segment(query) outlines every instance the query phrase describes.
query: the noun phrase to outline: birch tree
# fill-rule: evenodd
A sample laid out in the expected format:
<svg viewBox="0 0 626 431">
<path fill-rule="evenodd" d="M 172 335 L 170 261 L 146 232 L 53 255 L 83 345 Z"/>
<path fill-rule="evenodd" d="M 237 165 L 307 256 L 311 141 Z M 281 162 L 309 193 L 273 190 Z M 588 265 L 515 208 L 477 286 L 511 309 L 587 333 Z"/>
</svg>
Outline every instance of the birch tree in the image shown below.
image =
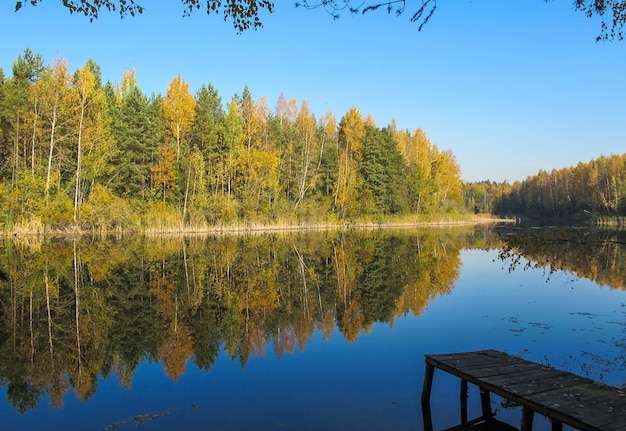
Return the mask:
<svg viewBox="0 0 626 431">
<path fill-rule="evenodd" d="M 97 66 L 93 61 L 89 61 L 77 71 L 74 78 L 74 85 L 72 89 L 75 112 L 74 116 L 75 126 L 74 124 L 76 148 L 75 158 L 76 162 L 74 177 L 74 206 L 73 219 L 76 224 L 79 208 L 85 196 L 84 186 L 92 188 L 98 176 L 106 170 L 109 154 L 109 150 L 112 143 L 109 131 L 109 121 L 104 91 L 100 85 Z"/>
<path fill-rule="evenodd" d="M 355 209 L 357 202 L 358 190 L 362 181 L 358 172 L 358 164 L 362 157 L 363 140 L 365 136 L 365 127 L 364 122 L 360 113 L 356 107 L 352 107 L 341 120 L 339 128 L 339 144 L 341 152 L 337 180 L 337 185 L 335 191 L 335 207 L 339 216 L 343 218 L 349 215 L 349 213 Z"/>
<path fill-rule="evenodd" d="M 53 159 L 57 142 L 57 130 L 61 124 L 67 122 L 67 109 L 70 88 L 71 84 L 71 76 L 68 70 L 68 65 L 66 60 L 58 58 L 52 67 L 42 77 L 42 86 L 44 93 L 44 115 L 47 120 L 49 131 L 46 172 L 45 193 L 45 204 L 48 205 L 49 195 L 51 180 Z"/>
<path fill-rule="evenodd" d="M 170 133 L 174 137 L 176 144 L 176 160 L 179 161 L 181 153 L 181 146 L 184 140 L 191 129 L 194 122 L 196 101 L 194 97 L 189 91 L 188 83 L 183 80 L 180 74 L 169 83 L 162 107 L 162 111 L 165 124 Z"/>
</svg>

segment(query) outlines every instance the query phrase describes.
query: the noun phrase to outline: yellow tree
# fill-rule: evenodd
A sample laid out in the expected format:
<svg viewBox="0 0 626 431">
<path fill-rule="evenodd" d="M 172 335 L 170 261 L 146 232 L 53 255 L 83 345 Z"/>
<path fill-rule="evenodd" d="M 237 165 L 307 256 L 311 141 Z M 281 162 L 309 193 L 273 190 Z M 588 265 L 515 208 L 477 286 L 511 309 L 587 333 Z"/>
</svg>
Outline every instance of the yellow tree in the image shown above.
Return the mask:
<svg viewBox="0 0 626 431">
<path fill-rule="evenodd" d="M 356 107 L 351 107 L 340 122 L 339 130 L 340 160 L 338 170 L 337 184 L 335 190 L 335 207 L 338 213 L 342 217 L 346 217 L 356 205 L 356 199 L 358 195 L 359 186 L 362 181 L 358 172 L 358 164 L 362 157 L 363 144 L 363 140 L 365 136 L 365 125 L 361 115 Z"/>
<path fill-rule="evenodd" d="M 184 374 L 187 360 L 193 355 L 193 341 L 188 327 L 183 318 L 182 303 L 176 284 L 177 274 L 175 270 L 170 269 L 170 264 L 162 257 L 161 269 L 160 273 L 156 271 L 151 272 L 150 289 L 156 300 L 156 309 L 161 318 L 165 332 L 164 331 L 159 349 L 159 355 L 162 360 L 165 372 L 175 381 Z"/>
<path fill-rule="evenodd" d="M 240 195 L 245 216 L 256 215 L 261 211 L 268 212 L 277 193 L 278 165 L 280 158 L 280 154 L 268 140 L 262 138 L 268 136 L 267 129 L 267 118 L 269 114 L 269 110 L 266 97 L 261 98 L 255 103 L 247 86 L 245 86 L 243 95 L 239 102 L 239 109 L 240 117 L 243 122 L 243 138 L 242 149 L 239 153 L 237 163 L 239 172 L 241 176 L 238 178 Z"/>
<path fill-rule="evenodd" d="M 237 162 L 241 148 L 241 144 L 244 134 L 244 129 L 243 120 L 239 112 L 237 104 L 237 100 L 233 98 L 228 107 L 224 122 L 223 144 L 226 154 L 222 156 L 221 167 L 218 171 L 219 181 L 222 190 L 222 194 L 226 194 L 229 198 L 233 194 L 234 182 L 237 175 Z"/>
<path fill-rule="evenodd" d="M 440 210 L 452 210 L 460 207 L 462 200 L 462 187 L 461 170 L 457 162 L 455 157 L 451 151 L 443 151 L 435 156 L 432 173 L 434 186 L 436 192 L 437 204 Z"/>
<path fill-rule="evenodd" d="M 105 169 L 110 146 L 112 142 L 108 131 L 109 119 L 106 109 L 106 99 L 102 88 L 96 75 L 97 65 L 90 60 L 76 72 L 71 96 L 75 110 L 74 121 L 75 125 L 76 155 L 74 201 L 74 222 L 76 222 L 79 208 L 84 196 L 82 188 L 84 171 L 87 175 L 86 179 L 91 182 L 92 187 L 96 176 Z M 83 164 L 85 160 L 87 162 L 83 170 Z"/>
<path fill-rule="evenodd" d="M 180 74 L 169 83 L 167 90 L 166 96 L 163 100 L 162 109 L 162 113 L 165 124 L 176 141 L 176 160 L 179 161 L 182 142 L 191 129 L 195 116 L 195 108 L 196 102 L 194 97 L 189 91 L 188 83 L 183 80 Z"/>
<path fill-rule="evenodd" d="M 51 179 L 53 158 L 57 141 L 57 130 L 62 121 L 63 114 L 67 111 L 66 107 L 71 83 L 71 76 L 68 70 L 67 60 L 57 59 L 51 69 L 43 75 L 41 82 L 43 94 L 44 116 L 47 119 L 49 131 L 49 141 L 46 173 L 45 194 L 45 202 L 48 206 L 48 201 Z"/>
<path fill-rule="evenodd" d="M 244 217 L 257 217 L 262 214 L 267 215 L 272 207 L 273 199 L 277 196 L 279 173 L 278 168 L 280 160 L 280 154 L 278 150 L 264 150 L 253 148 L 250 154 L 242 151 L 239 155 L 238 165 L 243 176 L 239 178 L 244 186 L 239 188 L 241 195 Z"/>
<path fill-rule="evenodd" d="M 315 179 L 321 158 L 321 154 L 318 150 L 319 142 L 317 135 L 317 126 L 315 117 L 310 111 L 306 99 L 303 103 L 296 119 L 296 128 L 298 132 L 298 137 L 300 153 L 299 162 L 299 168 L 296 174 L 298 192 L 294 207 L 295 211 L 309 189 L 315 185 Z M 318 157 L 318 163 L 315 163 L 314 157 Z"/>
<path fill-rule="evenodd" d="M 432 145 L 423 130 L 418 128 L 414 132 L 408 140 L 403 140 L 404 144 L 404 155 L 408 167 L 409 187 L 411 207 L 414 212 L 426 212 L 431 211 L 434 205 L 434 199 L 435 193 L 431 179 L 431 174 L 433 163 L 433 155 L 437 155 L 438 151 L 436 147 Z"/>
<path fill-rule="evenodd" d="M 239 108 L 240 114 L 243 120 L 244 128 L 244 143 L 248 153 L 250 153 L 253 147 L 260 141 L 261 133 L 266 128 L 266 121 L 269 111 L 266 98 L 261 98 L 255 103 L 247 85 L 246 85 L 239 103 Z"/>
<path fill-rule="evenodd" d="M 363 317 L 361 304 L 357 286 L 359 277 L 362 271 L 362 267 L 359 263 L 356 254 L 358 247 L 348 247 L 346 243 L 346 237 L 342 236 L 335 246 L 334 251 L 334 261 L 337 280 L 337 323 L 339 328 L 350 343 L 354 342 L 362 328 L 363 322 Z"/>
<path fill-rule="evenodd" d="M 395 118 L 392 118 L 391 122 L 389 126 L 393 134 L 394 139 L 397 143 L 399 151 L 404 157 L 405 162 L 408 160 L 407 153 L 408 148 L 409 150 L 410 144 L 411 136 L 408 130 L 397 130 L 397 124 Z"/>
<path fill-rule="evenodd" d="M 117 106 L 121 107 L 124 99 L 127 94 L 135 87 L 137 82 L 134 68 L 129 70 L 125 70 L 123 76 L 122 84 L 116 83 L 115 88 L 115 101 Z"/>
<path fill-rule="evenodd" d="M 173 187 L 177 177 L 174 167 L 174 150 L 169 144 L 162 144 L 158 150 L 159 152 L 156 164 L 151 168 L 153 188 L 159 190 L 163 196 L 163 201 L 165 203 L 167 191 Z"/>
</svg>

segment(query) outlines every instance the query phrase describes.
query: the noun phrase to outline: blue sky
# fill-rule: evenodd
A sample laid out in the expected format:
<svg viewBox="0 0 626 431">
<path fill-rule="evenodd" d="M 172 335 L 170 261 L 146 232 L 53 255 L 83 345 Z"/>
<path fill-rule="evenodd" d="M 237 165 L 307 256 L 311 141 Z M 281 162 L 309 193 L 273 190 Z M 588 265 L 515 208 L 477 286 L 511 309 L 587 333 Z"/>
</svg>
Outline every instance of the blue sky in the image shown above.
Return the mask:
<svg viewBox="0 0 626 431">
<path fill-rule="evenodd" d="M 296 9 L 293 2 L 277 2 L 275 14 L 262 14 L 264 28 L 239 35 L 219 17 L 199 13 L 184 19 L 180 1 L 138 0 L 146 9 L 143 15 L 121 20 L 117 14 L 104 12 L 96 22 L 67 12 L 58 0 L 44 0 L 37 8 L 27 4 L 15 14 L 13 0 L 5 0 L 0 7 L 0 67 L 10 76 L 12 63 L 26 47 L 43 55 L 48 65 L 58 56 L 68 60 L 73 71 L 91 57 L 101 66 L 103 80 L 120 81 L 125 69 L 135 68 L 139 87 L 146 93 L 165 93 L 168 84 L 179 72 L 194 92 L 203 84 L 213 83 L 226 103 L 247 84 L 255 98 L 266 96 L 272 109 L 282 91 L 288 99 L 306 100 L 319 118 L 330 108 L 339 119 L 354 105 L 365 116 L 371 114 L 382 128 L 394 118 L 401 129 L 422 128 L 437 147 L 454 152 L 465 180 L 520 181 L 542 169 L 564 168 L 602 155 L 626 153 L 626 86 L 621 84 L 626 74 L 626 42 L 596 43 L 600 23 L 573 11 L 571 0 L 452 0 L 440 1 L 436 13 L 420 33 L 409 20 L 412 4 L 417 5 L 417 0 L 408 0 L 408 13 L 398 18 L 382 11 L 355 16 L 345 13 L 336 21 L 322 11 Z"/>
</svg>

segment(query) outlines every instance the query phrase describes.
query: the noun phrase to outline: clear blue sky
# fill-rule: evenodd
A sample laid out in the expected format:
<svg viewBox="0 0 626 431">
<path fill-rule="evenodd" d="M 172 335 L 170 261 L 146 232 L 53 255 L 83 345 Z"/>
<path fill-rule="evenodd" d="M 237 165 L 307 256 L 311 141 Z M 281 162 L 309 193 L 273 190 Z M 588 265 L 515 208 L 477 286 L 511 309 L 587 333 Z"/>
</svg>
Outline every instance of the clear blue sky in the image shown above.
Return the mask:
<svg viewBox="0 0 626 431">
<path fill-rule="evenodd" d="M 37 8 L 26 4 L 20 12 L 13 12 L 15 0 L 5 0 L 0 7 L 0 67 L 10 76 L 12 63 L 26 47 L 43 55 L 48 65 L 58 56 L 68 59 L 73 71 L 91 57 L 101 66 L 103 80 L 120 81 L 125 69 L 135 68 L 138 84 L 145 93 L 164 93 L 170 80 L 180 73 L 194 92 L 203 84 L 213 83 L 226 103 L 247 84 L 255 98 L 266 96 L 272 110 L 281 91 L 289 99 L 306 100 L 319 118 L 330 108 L 339 120 L 353 104 L 364 116 L 371 114 L 381 128 L 395 118 L 400 128 L 412 130 L 421 127 L 440 149 L 451 150 L 457 157 L 465 180 L 519 181 L 540 171 L 571 166 L 600 156 L 626 153 L 626 42 L 595 43 L 601 24 L 573 11 L 571 0 L 440 0 L 436 13 L 420 33 L 408 17 L 416 1 L 409 0 L 408 13 L 398 18 L 383 11 L 355 16 L 345 13 L 336 21 L 322 11 L 295 9 L 293 1 L 278 2 L 275 13 L 262 15 L 264 28 L 239 35 L 220 17 L 199 12 L 190 18 L 182 18 L 182 3 L 177 0 L 138 0 L 147 7 L 143 15 L 121 20 L 117 14 L 104 12 L 93 24 L 83 17 L 69 14 L 59 0 L 44 0 Z"/>
</svg>

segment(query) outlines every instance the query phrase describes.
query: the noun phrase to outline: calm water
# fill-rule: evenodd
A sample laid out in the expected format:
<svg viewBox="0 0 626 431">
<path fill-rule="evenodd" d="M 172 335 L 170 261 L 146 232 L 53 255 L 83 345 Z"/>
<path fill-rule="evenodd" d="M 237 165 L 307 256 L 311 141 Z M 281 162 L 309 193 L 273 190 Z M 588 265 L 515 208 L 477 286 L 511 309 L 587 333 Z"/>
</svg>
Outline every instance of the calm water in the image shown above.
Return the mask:
<svg viewBox="0 0 626 431">
<path fill-rule="evenodd" d="M 477 228 L 279 235 L 223 238 L 27 243 L 1 243 L 0 267 L 6 280 L 0 280 L 0 430 L 130 430 L 139 426 L 146 430 L 422 430 L 419 402 L 426 354 L 494 348 L 621 387 L 625 384 L 626 332 L 625 251 L 612 234 L 603 234 L 591 241 L 579 231 L 560 233 L 568 238 L 507 236 L 481 226 Z M 436 430 L 459 423 L 458 380 L 437 372 L 431 401 Z M 498 417 L 518 425 L 520 411 L 504 407 L 495 396 L 492 403 Z M 470 385 L 470 415 L 479 411 L 478 391 Z M 535 418 L 535 430 L 550 429 L 541 416 Z"/>
</svg>

